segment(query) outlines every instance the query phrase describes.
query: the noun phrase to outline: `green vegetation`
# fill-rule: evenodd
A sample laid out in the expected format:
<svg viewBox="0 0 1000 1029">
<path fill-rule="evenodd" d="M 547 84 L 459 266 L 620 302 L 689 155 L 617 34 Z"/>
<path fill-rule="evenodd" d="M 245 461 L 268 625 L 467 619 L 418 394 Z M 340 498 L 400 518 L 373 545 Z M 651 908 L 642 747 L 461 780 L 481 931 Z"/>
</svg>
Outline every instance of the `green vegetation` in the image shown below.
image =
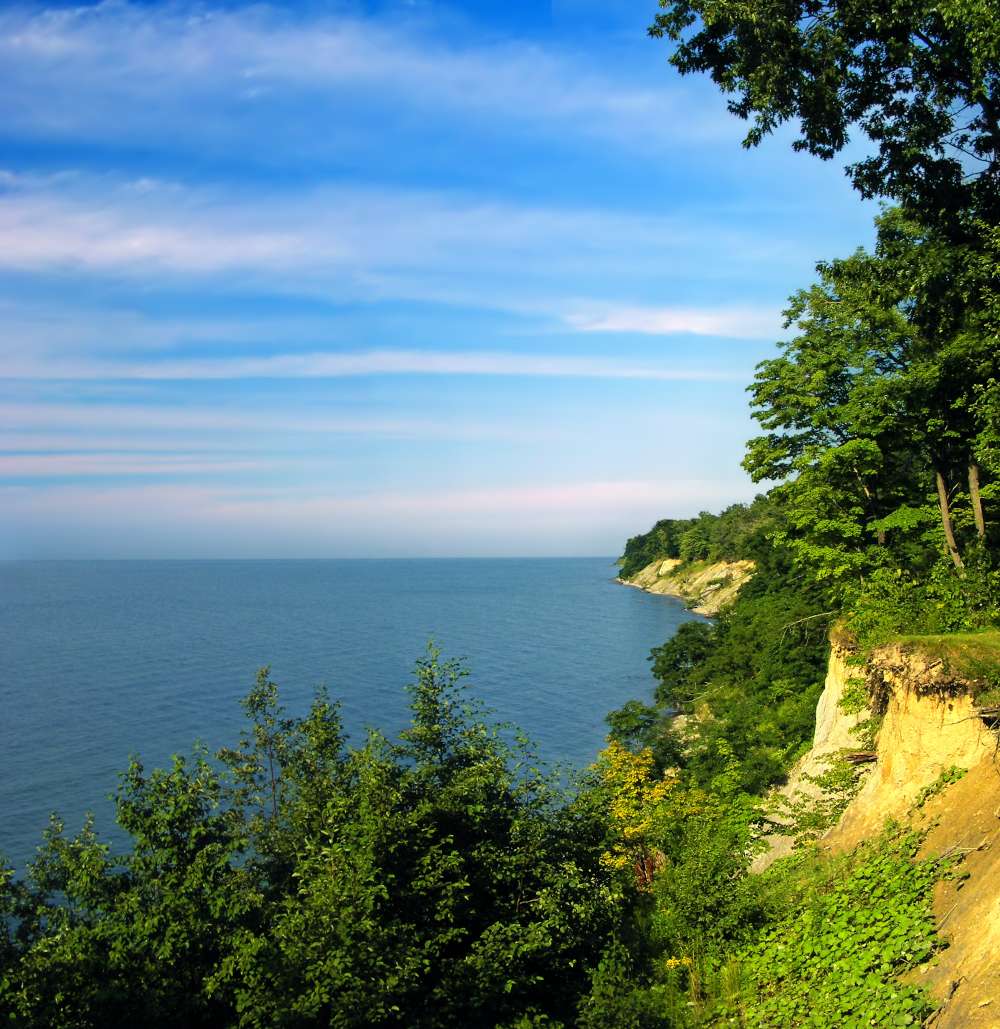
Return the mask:
<svg viewBox="0 0 1000 1029">
<path fill-rule="evenodd" d="M 695 519 L 661 519 L 647 532 L 630 538 L 619 561 L 621 577 L 627 579 L 654 561 L 678 557 L 687 562 L 737 560 L 746 556 L 753 538 L 761 538 L 773 522 L 773 505 L 766 497 L 758 497 L 751 505 L 735 504 L 717 515 L 702 511 Z"/>
<path fill-rule="evenodd" d="M 798 134 L 792 147 L 828 160 L 843 151 L 855 131 L 869 141 L 872 150 L 846 170 L 862 196 L 889 198 L 958 235 L 972 218 L 995 227 L 1000 219 L 1000 111 L 997 86 L 1000 55 L 995 6 L 991 0 L 805 0 L 767 7 L 730 0 L 662 0 L 650 34 L 677 43 L 669 60 L 681 73 L 706 72 L 731 99 L 728 108 L 741 118 L 754 120 L 744 143 L 755 147 L 787 121 L 797 122 Z"/>
<path fill-rule="evenodd" d="M 940 662 L 942 673 L 968 683 L 972 693 L 981 704 L 997 704 L 1000 700 L 1000 631 L 993 630 L 930 636 L 922 635 L 901 636 L 897 641 L 903 648 L 916 651 L 929 660 Z"/>
<path fill-rule="evenodd" d="M 646 998 L 687 993 L 688 1011 L 663 1003 L 666 1022 L 644 1021 L 634 982 L 621 1001 L 633 1025 L 917 1025 L 932 1005 L 899 975 L 930 958 L 935 948 L 929 890 L 945 866 L 915 860 L 917 837 L 897 829 L 841 861 L 810 854 L 807 841 L 827 829 L 859 785 L 857 768 L 837 759 L 818 780 L 820 800 L 784 813 L 803 850 L 749 881 L 743 864 L 719 865 L 714 880 L 698 880 L 703 911 L 725 890 L 734 904 L 715 915 L 716 935 L 691 933 L 699 917 L 665 880 L 689 875 L 671 860 L 678 847 L 663 827 L 682 825 L 684 864 L 712 864 L 715 852 L 692 824 L 669 820 L 663 807 L 699 795 L 698 810 L 747 861 L 770 822 L 760 799 L 809 744 L 830 630 L 856 648 L 858 661 L 885 642 L 911 644 L 950 673 L 979 683 L 981 704 L 1000 700 L 1000 521 L 1000 66 L 1000 24 L 985 0 L 940 4 L 828 0 L 771 7 L 724 0 L 662 0 L 651 34 L 673 42 L 670 60 L 682 73 L 707 72 L 730 98 L 730 110 L 752 122 L 745 145 L 756 146 L 787 120 L 798 124 L 794 148 L 831 159 L 857 130 L 870 147 L 847 171 L 863 196 L 885 198 L 874 248 L 817 265 L 817 281 L 791 295 L 779 355 L 760 364 L 748 392 L 760 433 L 748 442 L 743 467 L 770 491 L 749 506 L 684 521 L 665 520 L 628 542 L 621 564 L 625 577 L 656 559 L 753 558 L 755 577 L 713 624 L 690 623 L 650 655 L 657 688 L 651 703 L 634 701 L 609 716 L 612 746 L 634 755 L 670 788 L 649 786 L 631 824 L 647 855 L 636 866 L 664 865 L 651 875 L 644 918 L 669 965 L 646 970 Z M 876 717 L 858 726 L 858 748 L 873 747 Z M 846 699 L 856 712 L 870 702 L 861 679 Z M 920 801 L 956 778 L 951 770 Z"/>
<path fill-rule="evenodd" d="M 761 434 L 749 441 L 743 467 L 770 492 L 716 515 L 664 520 L 626 544 L 620 573 L 627 578 L 655 560 L 754 560 L 756 574 L 714 623 L 690 623 L 651 654 L 656 695 L 610 713 L 610 743 L 588 775 L 569 792 L 535 769 L 528 746 L 488 723 L 461 690 L 462 669 L 431 652 L 417 664 L 412 725 L 396 743 L 374 733 L 361 748 L 346 747 L 335 707 L 321 695 L 303 718 L 287 718 L 265 671 L 245 703 L 250 729 L 235 748 L 149 773 L 136 761 L 121 778 L 117 819 L 133 840 L 129 854 L 114 857 L 89 823 L 72 839 L 55 819 L 23 881 L 0 869 L 0 1015 L 10 1027 L 552 1026 L 615 1027 L 917 1025 L 932 1008 L 928 998 L 900 977 L 935 953 L 930 888 L 951 866 L 917 858 L 918 835 L 896 828 L 840 859 L 803 847 L 759 877 L 749 870 L 772 824 L 761 799 L 809 744 L 831 626 L 865 652 L 889 640 L 912 646 L 982 686 L 980 701 L 1000 699 L 1000 30 L 992 0 L 826 0 L 773 5 L 722 0 L 663 0 L 651 34 L 676 43 L 671 60 L 682 72 L 707 71 L 752 125 L 746 143 L 756 145 L 786 120 L 799 121 L 795 147 L 828 159 L 843 150 L 855 125 L 873 148 L 847 170 L 863 196 L 886 198 L 873 250 L 817 265 L 817 281 L 792 295 L 779 355 L 760 364 L 749 394 Z M 797 819 L 801 844 L 824 829 L 857 784 L 854 768 L 841 761 L 824 777 L 828 803 Z M 919 798 L 922 803 L 958 776 L 951 768 Z M 858 744 L 872 745 L 873 722 L 862 725 Z M 867 698 L 853 689 L 848 700 L 859 711 Z"/>
<path fill-rule="evenodd" d="M 117 801 L 118 821 L 133 839 L 130 854 L 114 858 L 89 825 L 72 839 L 55 820 L 24 882 L 5 873 L 0 891 L 0 1019 L 17 1027 L 428 1026 L 568 1024 L 617 934 L 628 934 L 631 885 L 617 882 L 602 860 L 608 841 L 596 807 L 570 799 L 531 767 L 530 755 L 486 723 L 461 690 L 462 669 L 431 652 L 419 662 L 412 692 L 413 723 L 395 744 L 375 733 L 360 749 L 345 747 L 335 707 L 320 695 L 304 718 L 286 718 L 265 670 L 246 702 L 249 730 L 239 744 L 212 763 L 204 754 L 148 775 L 137 761 L 123 775 Z"/>
<path fill-rule="evenodd" d="M 951 869 L 945 860 L 915 860 L 920 835 L 891 830 L 878 840 L 861 845 L 849 859 L 820 861 L 806 874 L 785 868 L 777 871 L 778 889 L 787 890 L 804 882 L 808 887 L 801 895 L 787 898 L 787 914 L 723 967 L 720 978 L 731 986 L 714 1017 L 741 1025 L 767 1027 L 806 1026 L 860 1029 L 873 1025 L 904 1026 L 919 1025 L 934 1008 L 919 989 L 901 980 L 901 974 L 929 960 L 938 946 L 930 902 L 931 887 Z"/>
<path fill-rule="evenodd" d="M 967 774 L 967 770 L 953 765 L 942 771 L 934 782 L 922 788 L 914 802 L 914 806 L 919 809 L 923 807 L 929 799 L 941 793 L 946 787 L 959 781 Z"/>
<path fill-rule="evenodd" d="M 653 705 L 645 710 L 630 706 L 631 722 L 620 711 L 609 717 L 613 736 L 630 745 L 650 746 L 662 765 L 678 764 L 703 785 L 719 774 L 731 754 L 740 755 L 740 780 L 745 789 L 755 793 L 778 781 L 811 738 L 816 705 L 823 682 L 827 655 L 826 620 L 812 617 L 822 610 L 822 597 L 815 588 L 797 582 L 793 570 L 772 546 L 751 550 L 758 569 L 733 605 L 723 611 L 716 623 L 688 623 L 651 655 L 657 686 Z M 681 737 L 673 728 L 673 717 L 680 712 L 690 717 Z"/>
<path fill-rule="evenodd" d="M 917 648 L 926 656 L 942 660 L 956 673 L 973 677 L 984 669 L 990 670 L 995 674 L 1000 673 L 1000 630 L 984 631 L 938 635 L 913 635 L 900 637 L 899 642 L 905 646 Z"/>
</svg>

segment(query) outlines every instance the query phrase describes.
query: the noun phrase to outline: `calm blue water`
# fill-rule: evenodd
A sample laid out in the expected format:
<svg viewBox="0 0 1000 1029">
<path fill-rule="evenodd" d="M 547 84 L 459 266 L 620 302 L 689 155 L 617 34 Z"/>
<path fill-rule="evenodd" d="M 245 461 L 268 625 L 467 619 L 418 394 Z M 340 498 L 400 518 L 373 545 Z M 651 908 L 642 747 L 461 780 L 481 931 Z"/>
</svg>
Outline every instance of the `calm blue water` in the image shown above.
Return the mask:
<svg viewBox="0 0 1000 1029">
<path fill-rule="evenodd" d="M 437 641 L 446 655 L 467 657 L 475 692 L 503 719 L 519 724 L 538 743 L 543 759 L 583 766 L 592 760 L 605 735 L 604 714 L 631 698 L 651 695 L 648 652 L 691 616 L 680 602 L 616 585 L 611 558 L 527 560 L 433 560 L 22 562 L 0 563 L 0 851 L 20 869 L 36 847 L 50 811 L 59 810 L 75 833 L 86 810 L 94 810 L 100 835 L 113 836 L 113 809 L 108 797 L 133 752 L 151 768 L 200 739 L 213 749 L 236 740 L 242 721 L 239 701 L 252 684 L 258 667 L 269 663 L 290 713 L 303 713 L 319 683 L 342 701 L 345 725 L 355 737 L 368 725 L 393 734 L 407 723 L 405 682 L 430 637 Z"/>
</svg>

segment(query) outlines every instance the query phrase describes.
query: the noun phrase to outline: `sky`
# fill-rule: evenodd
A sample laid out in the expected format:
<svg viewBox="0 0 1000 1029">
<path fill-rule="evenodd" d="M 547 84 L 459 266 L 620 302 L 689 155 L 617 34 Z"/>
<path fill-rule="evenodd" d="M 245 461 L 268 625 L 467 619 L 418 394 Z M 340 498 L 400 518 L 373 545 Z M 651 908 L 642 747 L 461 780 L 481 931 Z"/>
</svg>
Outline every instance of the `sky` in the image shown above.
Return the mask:
<svg viewBox="0 0 1000 1029">
<path fill-rule="evenodd" d="M 739 467 L 744 442 L 754 431 L 745 390 L 757 362 L 776 353 L 787 295 L 813 281 L 815 263 L 870 243 L 873 209 L 854 195 L 839 164 L 792 153 L 785 131 L 752 152 L 739 146 L 745 129 L 709 80 L 679 76 L 667 63 L 668 45 L 645 36 L 656 4 L 602 0 L 308 3 L 108 3 L 0 8 L 0 558 L 465 556 L 611 555 L 658 518 L 720 509 L 757 491 Z"/>
</svg>

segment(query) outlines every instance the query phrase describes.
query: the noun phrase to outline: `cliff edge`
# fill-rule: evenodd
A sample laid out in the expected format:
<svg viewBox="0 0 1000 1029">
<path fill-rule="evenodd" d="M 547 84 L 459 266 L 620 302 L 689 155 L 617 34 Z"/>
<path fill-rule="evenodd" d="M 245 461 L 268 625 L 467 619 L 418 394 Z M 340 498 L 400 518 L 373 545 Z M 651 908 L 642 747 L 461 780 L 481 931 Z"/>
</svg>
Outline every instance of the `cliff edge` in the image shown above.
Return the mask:
<svg viewBox="0 0 1000 1029">
<path fill-rule="evenodd" d="M 876 649 L 862 662 L 845 645 L 833 643 L 825 689 L 819 701 L 814 745 L 790 772 L 787 783 L 771 797 L 777 826 L 784 822 L 789 833 L 807 824 L 823 827 L 824 803 L 833 812 L 833 825 L 818 832 L 823 847 L 842 853 L 879 834 L 889 819 L 926 831 L 921 856 L 962 856 L 961 875 L 939 882 L 934 899 L 935 918 L 947 948 L 913 974 L 913 982 L 926 987 L 942 1005 L 931 1020 L 935 1029 L 983 1029 L 1000 1026 L 1000 747 L 998 740 L 997 671 L 1000 667 L 1000 632 L 948 637 L 914 637 Z M 769 851 L 755 864 L 759 871 L 792 848 L 792 835 L 768 836 Z"/>
<path fill-rule="evenodd" d="M 632 576 L 617 580 L 623 584 L 636 587 L 651 593 L 678 597 L 688 602 L 695 612 L 712 617 L 735 599 L 740 590 L 752 576 L 755 569 L 754 562 L 749 560 L 709 562 L 705 561 L 687 562 L 674 558 L 654 560 Z"/>
</svg>

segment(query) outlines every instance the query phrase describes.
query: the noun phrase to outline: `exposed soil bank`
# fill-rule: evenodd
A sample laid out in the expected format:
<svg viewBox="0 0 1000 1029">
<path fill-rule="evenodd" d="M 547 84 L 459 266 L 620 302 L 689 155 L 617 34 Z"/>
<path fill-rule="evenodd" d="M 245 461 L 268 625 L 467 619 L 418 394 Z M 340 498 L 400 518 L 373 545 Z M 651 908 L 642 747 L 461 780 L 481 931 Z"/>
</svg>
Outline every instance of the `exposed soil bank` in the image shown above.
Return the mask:
<svg viewBox="0 0 1000 1029">
<path fill-rule="evenodd" d="M 629 579 L 618 579 L 623 584 L 637 587 L 651 593 L 674 596 L 684 599 L 695 612 L 712 617 L 734 600 L 742 586 L 751 578 L 755 568 L 754 562 L 747 560 L 731 562 L 683 562 L 678 558 L 653 561 Z"/>
</svg>

